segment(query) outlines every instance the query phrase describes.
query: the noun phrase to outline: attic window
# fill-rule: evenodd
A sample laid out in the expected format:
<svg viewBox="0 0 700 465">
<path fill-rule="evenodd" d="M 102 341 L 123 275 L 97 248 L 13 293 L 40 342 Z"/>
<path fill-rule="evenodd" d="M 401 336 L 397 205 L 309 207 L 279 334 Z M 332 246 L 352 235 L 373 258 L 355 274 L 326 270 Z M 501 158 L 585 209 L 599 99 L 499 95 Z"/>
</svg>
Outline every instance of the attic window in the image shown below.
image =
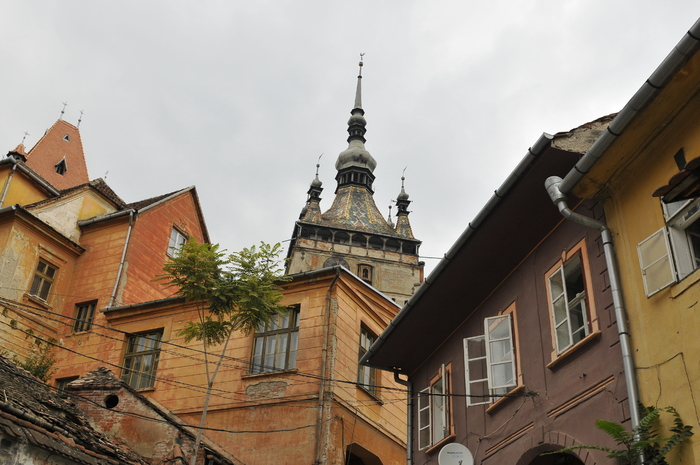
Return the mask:
<svg viewBox="0 0 700 465">
<path fill-rule="evenodd" d="M 69 142 L 70 142 L 70 139 L 68 134 L 65 134 L 63 138 L 64 141 Z"/>
<path fill-rule="evenodd" d="M 55 165 L 55 172 L 60 175 L 64 175 L 67 170 L 67 168 L 65 158 Z"/>
</svg>

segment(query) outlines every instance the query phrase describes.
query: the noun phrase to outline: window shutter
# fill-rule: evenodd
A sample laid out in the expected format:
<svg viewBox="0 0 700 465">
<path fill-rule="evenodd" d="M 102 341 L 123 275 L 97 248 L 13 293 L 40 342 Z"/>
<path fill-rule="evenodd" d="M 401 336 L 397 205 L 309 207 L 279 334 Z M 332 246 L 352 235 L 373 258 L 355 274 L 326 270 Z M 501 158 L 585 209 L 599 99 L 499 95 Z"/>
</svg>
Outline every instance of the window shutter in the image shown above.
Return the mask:
<svg viewBox="0 0 700 465">
<path fill-rule="evenodd" d="M 443 395 L 446 395 L 442 398 L 442 436 L 443 438 L 447 436 L 449 430 L 447 422 L 448 417 L 447 416 L 449 401 L 447 395 L 449 393 L 448 388 L 448 381 L 446 377 L 446 372 L 444 363 L 441 366 L 442 392 Z"/>
<path fill-rule="evenodd" d="M 515 367 L 513 349 L 513 342 L 511 324 L 511 314 L 500 315 L 500 316 L 485 318 L 484 323 L 485 327 L 486 347 L 488 370 L 488 382 L 491 389 L 507 388 L 516 386 L 515 377 Z"/>
<path fill-rule="evenodd" d="M 429 446 L 432 435 L 430 425 L 430 389 L 429 387 L 419 392 L 418 399 L 418 437 L 419 449 L 423 449 Z"/>
<path fill-rule="evenodd" d="M 664 227 L 659 230 L 637 245 L 643 280 L 647 297 L 651 296 L 666 288 L 676 281 L 676 276 L 671 257 L 670 247 L 667 228 Z"/>
</svg>

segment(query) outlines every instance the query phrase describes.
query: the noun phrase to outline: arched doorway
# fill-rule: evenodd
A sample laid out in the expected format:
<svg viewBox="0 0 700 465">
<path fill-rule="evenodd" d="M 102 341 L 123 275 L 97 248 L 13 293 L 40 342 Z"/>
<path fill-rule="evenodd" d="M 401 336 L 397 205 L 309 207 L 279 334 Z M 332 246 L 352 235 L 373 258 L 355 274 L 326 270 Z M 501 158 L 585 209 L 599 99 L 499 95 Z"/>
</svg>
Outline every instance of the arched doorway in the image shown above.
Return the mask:
<svg viewBox="0 0 700 465">
<path fill-rule="evenodd" d="M 528 451 L 519 459 L 516 465 L 584 465 L 584 462 L 580 459 L 576 453 L 577 451 L 572 451 L 547 455 L 541 455 L 544 453 L 557 451 L 562 449 L 564 446 L 552 444 L 543 444 Z"/>
</svg>

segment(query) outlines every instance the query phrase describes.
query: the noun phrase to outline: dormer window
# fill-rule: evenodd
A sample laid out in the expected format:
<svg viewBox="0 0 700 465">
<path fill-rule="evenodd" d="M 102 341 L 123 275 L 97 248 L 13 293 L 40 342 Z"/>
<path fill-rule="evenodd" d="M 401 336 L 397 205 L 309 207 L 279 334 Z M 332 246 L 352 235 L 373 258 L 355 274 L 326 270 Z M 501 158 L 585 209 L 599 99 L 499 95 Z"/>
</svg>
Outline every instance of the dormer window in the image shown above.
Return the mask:
<svg viewBox="0 0 700 465">
<path fill-rule="evenodd" d="M 55 165 L 55 172 L 60 175 L 64 175 L 67 170 L 67 168 L 65 158 Z"/>
<path fill-rule="evenodd" d="M 62 139 L 67 142 L 70 142 L 70 139 L 68 134 L 65 134 L 63 138 Z"/>
</svg>

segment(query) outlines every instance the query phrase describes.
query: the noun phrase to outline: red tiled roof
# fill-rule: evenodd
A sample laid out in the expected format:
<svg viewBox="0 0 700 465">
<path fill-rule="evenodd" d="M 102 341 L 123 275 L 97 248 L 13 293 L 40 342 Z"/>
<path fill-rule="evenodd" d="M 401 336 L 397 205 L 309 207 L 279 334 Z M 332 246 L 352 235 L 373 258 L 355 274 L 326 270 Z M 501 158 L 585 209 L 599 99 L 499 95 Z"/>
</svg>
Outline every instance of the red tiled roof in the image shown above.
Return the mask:
<svg viewBox="0 0 700 465">
<path fill-rule="evenodd" d="M 26 164 L 59 190 L 74 187 L 88 182 L 89 178 L 80 135 L 78 128 L 62 120 L 58 120 L 26 155 Z M 65 159 L 66 171 L 62 174 L 56 173 L 56 166 Z"/>
<path fill-rule="evenodd" d="M 681 170 L 670 178 L 667 184 L 656 189 L 652 195 L 655 197 L 661 197 L 664 203 L 668 203 L 700 197 L 700 157 L 697 157 L 686 164 L 685 168 Z"/>
</svg>

